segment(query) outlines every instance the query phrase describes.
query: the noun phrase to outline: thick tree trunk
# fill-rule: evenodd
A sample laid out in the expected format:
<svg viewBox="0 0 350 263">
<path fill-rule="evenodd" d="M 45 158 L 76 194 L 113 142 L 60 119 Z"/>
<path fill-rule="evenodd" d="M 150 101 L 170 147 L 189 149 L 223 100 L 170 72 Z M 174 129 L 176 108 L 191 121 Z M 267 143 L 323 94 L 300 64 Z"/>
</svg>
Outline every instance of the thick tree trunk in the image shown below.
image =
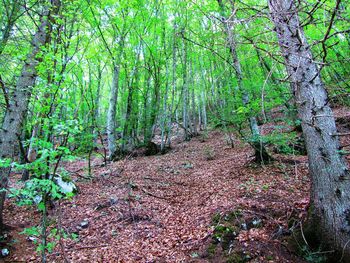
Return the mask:
<svg viewBox="0 0 350 263">
<path fill-rule="evenodd" d="M 5 115 L 0 132 L 0 158 L 4 159 L 8 158 L 12 159 L 14 155 L 22 130 L 23 125 L 26 114 L 31 93 L 33 87 L 37 76 L 37 71 L 36 67 L 39 63 L 37 56 L 43 46 L 49 42 L 52 28 L 51 21 L 52 23 L 51 15 L 57 14 L 60 6 L 60 0 L 52 0 L 50 2 L 53 8 L 49 7 L 45 10 L 42 16 L 42 21 L 32 41 L 32 52 L 28 55 L 19 78 L 8 107 L 6 110 Z M 0 189 L 2 189 L 0 196 L 0 227 L 3 228 L 3 219 L 2 217 L 4 204 L 6 193 L 5 189 L 7 188 L 9 174 L 11 170 L 11 167 L 3 168 L 0 167 Z"/>
<path fill-rule="evenodd" d="M 107 132 L 108 152 L 109 160 L 113 160 L 116 156 L 117 149 L 116 142 L 116 109 L 118 96 L 119 86 L 119 68 L 118 66 L 114 66 L 113 71 L 113 78 L 112 85 L 110 93 L 110 101 L 107 116 Z"/>
<path fill-rule="evenodd" d="M 331 109 L 328 103 L 328 96 L 321 78 L 319 69 L 314 61 L 298 17 L 298 11 L 293 0 L 269 0 L 269 7 L 272 19 L 274 23 L 282 53 L 285 59 L 286 67 L 291 80 L 295 86 L 295 91 L 294 95 L 298 110 L 298 114 L 302 121 L 302 127 L 306 143 L 309 161 L 309 169 L 312 181 L 310 219 L 309 225 L 313 228 L 315 235 L 323 245 L 328 245 L 339 253 L 345 262 L 350 262 L 350 176 L 347 163 L 339 153 L 340 147 L 335 122 Z M 333 258 L 334 262 L 340 260 Z"/>
</svg>

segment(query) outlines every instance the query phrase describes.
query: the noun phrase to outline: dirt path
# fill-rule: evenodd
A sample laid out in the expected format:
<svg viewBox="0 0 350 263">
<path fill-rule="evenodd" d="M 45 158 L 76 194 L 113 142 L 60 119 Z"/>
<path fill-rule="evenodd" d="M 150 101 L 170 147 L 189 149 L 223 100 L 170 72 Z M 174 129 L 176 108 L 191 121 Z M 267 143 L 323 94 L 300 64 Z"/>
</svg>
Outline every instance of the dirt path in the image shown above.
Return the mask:
<svg viewBox="0 0 350 263">
<path fill-rule="evenodd" d="M 211 256 L 207 251 L 214 228 L 212 222 L 214 215 L 230 211 L 241 210 L 245 218 L 259 217 L 263 222 L 263 226 L 258 229 L 242 230 L 237 238 L 236 249 L 249 255 L 253 262 L 298 262 L 296 258 L 288 252 L 281 242 L 281 238 L 274 238 L 274 234 L 280 225 L 287 228 L 288 220 L 292 217 L 303 216 L 307 202 L 308 179 L 306 177 L 306 166 L 304 157 L 299 158 L 300 163 L 292 164 L 281 162 L 259 168 L 250 163 L 251 150 L 246 146 L 237 144 L 233 150 L 226 144 L 222 134 L 214 131 L 204 143 L 198 137 L 189 142 L 174 145 L 174 149 L 167 154 L 148 157 L 140 157 L 114 163 L 107 167 L 94 167 L 94 180 L 78 182 L 80 193 L 70 201 L 64 201 L 62 205 L 62 224 L 67 233 L 78 233 L 78 241 L 65 240 L 64 245 L 67 257 L 73 262 L 222 262 L 220 251 Z M 33 251 L 33 244 L 27 241 L 21 250 L 15 245 L 11 257 L 6 260 L 39 261 Z M 12 206 L 11 211 L 7 211 L 5 220 L 9 221 L 11 216 L 20 214 L 25 222 L 27 216 L 31 216 L 33 222 L 38 219 L 38 215 L 30 211 Z M 62 253 L 58 245 L 55 252 L 49 255 L 49 262 L 63 262 Z M 67 165 L 68 170 L 75 171 L 86 165 L 84 160 Z M 57 221 L 57 209 L 52 214 L 51 221 Z M 88 222 L 87 228 L 81 228 L 80 223 L 84 220 Z M 78 174 L 78 179 L 85 174 L 82 169 Z M 16 232 L 22 225 L 16 224 Z"/>
</svg>

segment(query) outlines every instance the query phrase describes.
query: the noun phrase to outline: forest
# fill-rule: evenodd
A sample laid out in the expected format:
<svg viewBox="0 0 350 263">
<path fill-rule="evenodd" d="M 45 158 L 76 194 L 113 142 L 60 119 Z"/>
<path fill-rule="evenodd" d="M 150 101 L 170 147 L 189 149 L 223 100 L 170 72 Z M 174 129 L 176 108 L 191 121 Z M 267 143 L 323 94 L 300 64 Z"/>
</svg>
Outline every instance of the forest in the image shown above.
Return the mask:
<svg viewBox="0 0 350 263">
<path fill-rule="evenodd" d="M 0 0 L 0 262 L 277 262 L 350 262 L 350 172 L 349 168 L 350 138 L 350 0 L 15 0 Z"/>
</svg>

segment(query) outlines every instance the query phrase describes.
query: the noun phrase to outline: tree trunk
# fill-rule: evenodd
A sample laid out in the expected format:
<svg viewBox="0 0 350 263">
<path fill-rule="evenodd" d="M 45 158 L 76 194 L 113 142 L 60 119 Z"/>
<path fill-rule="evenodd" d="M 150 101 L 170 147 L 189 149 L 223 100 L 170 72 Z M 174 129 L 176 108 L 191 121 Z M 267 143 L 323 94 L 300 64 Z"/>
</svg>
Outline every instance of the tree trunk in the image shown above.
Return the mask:
<svg viewBox="0 0 350 263">
<path fill-rule="evenodd" d="M 176 44 L 176 25 L 174 21 L 173 30 L 173 36 L 172 55 L 172 85 L 171 102 L 169 110 L 169 116 L 167 132 L 168 146 L 170 149 L 171 147 L 172 126 L 173 124 L 173 112 L 175 100 L 176 92 Z"/>
<path fill-rule="evenodd" d="M 116 109 L 118 96 L 119 86 L 119 68 L 118 66 L 114 66 L 113 71 L 113 80 L 111 89 L 110 94 L 110 101 L 107 116 L 107 132 L 108 150 L 109 160 L 113 160 L 116 156 L 117 147 L 116 144 Z"/>
<path fill-rule="evenodd" d="M 32 41 L 32 52 L 28 55 L 19 78 L 8 107 L 6 110 L 0 133 L 0 158 L 4 159 L 8 158 L 12 159 L 14 156 L 16 146 L 21 134 L 25 116 L 27 111 L 32 89 L 35 83 L 37 75 L 37 70 L 36 68 L 39 62 L 37 56 L 43 46 L 47 44 L 50 40 L 50 36 L 52 29 L 51 21 L 53 20 L 51 16 L 57 14 L 59 10 L 60 4 L 60 0 L 49 1 L 53 8 L 47 7 L 41 17 L 42 21 Z M 8 179 L 11 168 L 0 167 L 0 189 L 6 189 L 8 184 Z M 2 217 L 6 191 L 3 190 L 0 195 L 0 227 L 3 228 L 3 217 Z"/>
<path fill-rule="evenodd" d="M 96 95 L 94 101 L 95 107 L 94 105 L 93 124 L 93 144 L 95 145 L 97 144 L 97 140 L 99 136 L 100 131 L 99 122 L 98 120 L 100 119 L 100 97 L 102 82 L 102 76 L 103 68 L 101 68 L 100 61 L 99 62 L 97 70 L 97 86 Z M 101 143 L 103 143 L 102 140 Z"/>
<path fill-rule="evenodd" d="M 4 27 L 2 31 L 2 36 L 0 42 L 0 54 L 2 54 L 3 50 L 4 50 L 9 39 L 10 38 L 10 34 L 16 21 L 18 18 L 18 14 L 20 9 L 20 5 L 19 1 L 13 1 L 11 7 L 12 8 L 8 7 L 9 9 L 5 12 L 3 13 L 7 13 L 6 21 L 6 25 Z"/>
<path fill-rule="evenodd" d="M 123 137 L 122 146 L 121 148 L 122 152 L 131 152 L 134 147 L 133 143 L 132 142 L 132 134 L 133 118 L 131 118 L 133 107 L 133 97 L 134 89 L 132 86 L 132 81 L 130 81 L 131 83 L 129 84 L 128 91 L 127 103 L 125 116 L 125 120 L 123 132 Z"/>
<path fill-rule="evenodd" d="M 198 135 L 197 124 L 197 114 L 195 98 L 195 86 L 193 74 L 193 68 L 192 70 L 193 64 L 191 63 L 190 71 L 191 81 L 191 87 L 192 85 L 191 92 L 191 97 L 192 115 L 192 132 L 194 136 L 196 136 Z"/>
<path fill-rule="evenodd" d="M 184 138 L 185 142 L 190 140 L 189 127 L 190 127 L 189 120 L 188 112 L 189 92 L 188 82 L 187 69 L 187 65 L 188 61 L 187 54 L 187 45 L 185 41 L 183 43 L 183 97 L 183 110 L 183 114 L 182 118 L 183 120 Z"/>
<path fill-rule="evenodd" d="M 294 95 L 298 110 L 298 114 L 302 121 L 302 126 L 308 154 L 310 175 L 312 180 L 311 193 L 310 226 L 321 244 L 330 246 L 330 249 L 339 252 L 345 262 L 350 262 L 350 175 L 346 162 L 339 152 L 340 146 L 333 114 L 328 102 L 328 96 L 321 78 L 319 69 L 313 59 L 312 54 L 299 21 L 297 8 L 293 0 L 269 0 L 269 6 L 271 17 L 274 23 L 279 43 L 285 62 L 288 74 L 295 87 Z M 331 258 L 336 262 L 340 259 Z"/>
<path fill-rule="evenodd" d="M 234 14 L 231 14 L 229 18 L 226 18 L 225 13 L 225 7 L 222 2 L 222 0 L 217 0 L 221 8 L 221 11 L 223 15 L 225 29 L 227 36 L 227 42 L 229 47 L 233 62 L 233 66 L 236 73 L 238 87 L 242 94 L 242 101 L 244 106 L 247 107 L 249 104 L 249 97 L 248 92 L 244 89 L 243 84 L 243 74 L 241 68 L 241 64 L 238 58 L 236 47 L 237 46 L 235 36 L 233 30 L 233 26 L 235 21 L 232 21 Z M 252 140 L 251 144 L 255 151 L 255 161 L 259 163 L 267 163 L 271 161 L 272 157 L 268 153 L 263 143 L 261 138 L 259 129 L 256 118 L 257 117 L 253 116 L 248 119 L 251 132 L 252 132 Z M 234 13 L 234 6 L 231 7 Z M 234 4 L 231 2 L 232 6 Z"/>
<path fill-rule="evenodd" d="M 164 152 L 165 148 L 166 141 L 165 138 L 166 133 L 170 134 L 169 133 L 167 130 L 167 124 L 171 118 L 168 113 L 168 105 L 167 100 L 168 102 L 169 84 L 169 68 L 167 62 L 166 65 L 166 81 L 165 86 L 166 84 L 165 92 L 163 100 L 163 112 L 161 118 L 161 149 L 160 149 L 162 153 Z"/>
<path fill-rule="evenodd" d="M 206 103 L 205 93 L 202 89 L 201 95 L 202 103 L 202 112 L 201 116 L 202 115 L 203 128 L 206 132 L 207 128 L 207 120 Z"/>
</svg>

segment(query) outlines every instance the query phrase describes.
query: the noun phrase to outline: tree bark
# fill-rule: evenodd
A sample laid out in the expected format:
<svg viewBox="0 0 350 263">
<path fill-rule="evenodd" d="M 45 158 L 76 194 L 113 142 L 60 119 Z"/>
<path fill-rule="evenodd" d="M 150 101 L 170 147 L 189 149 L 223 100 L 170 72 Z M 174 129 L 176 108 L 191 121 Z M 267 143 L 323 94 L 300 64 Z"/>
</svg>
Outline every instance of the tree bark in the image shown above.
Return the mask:
<svg viewBox="0 0 350 263">
<path fill-rule="evenodd" d="M 203 128 L 206 132 L 207 128 L 207 119 L 206 104 L 206 100 L 205 93 L 202 89 L 201 95 L 202 105 L 202 116 Z"/>
<path fill-rule="evenodd" d="M 3 30 L 1 30 L 2 34 L 1 40 L 0 43 L 0 54 L 2 54 L 5 47 L 10 37 L 10 34 L 17 19 L 20 8 L 20 3 L 17 1 L 13 1 L 10 8 L 9 6 L 7 11 L 6 9 L 6 25 L 5 25 Z"/>
<path fill-rule="evenodd" d="M 0 159 L 14 158 L 15 148 L 20 137 L 30 98 L 32 89 L 35 83 L 37 72 L 36 66 L 38 65 L 39 61 L 37 56 L 43 46 L 45 46 L 50 40 L 50 36 L 52 29 L 53 15 L 58 14 L 60 4 L 60 0 L 51 0 L 49 5 L 41 16 L 41 23 L 32 41 L 32 51 L 28 56 L 23 67 L 8 107 L 6 110 L 0 133 Z M 2 191 L 0 195 L 0 227 L 3 228 L 3 210 L 6 194 L 6 190 L 8 183 L 8 179 L 11 169 L 10 167 L 0 167 L 0 188 Z"/>
<path fill-rule="evenodd" d="M 107 132 L 108 152 L 109 160 L 113 160 L 116 156 L 117 149 L 116 142 L 116 108 L 118 96 L 119 86 L 119 66 L 115 65 L 113 69 L 113 78 L 112 85 L 110 93 L 110 101 L 107 116 Z"/>
<path fill-rule="evenodd" d="M 317 65 L 314 61 L 312 54 L 299 21 L 297 8 L 294 0 L 269 0 L 269 6 L 271 18 L 274 23 L 280 47 L 285 60 L 288 75 L 295 86 L 294 95 L 298 110 L 298 114 L 302 121 L 302 127 L 307 149 L 309 162 L 309 170 L 312 182 L 311 187 L 311 197 L 310 220 L 309 224 L 312 228 L 314 235 L 322 245 L 327 245 L 329 249 L 337 251 L 344 262 L 350 262 L 350 176 L 348 166 L 346 162 L 339 152 L 340 146 L 333 114 L 328 102 L 328 96 Z M 332 258 L 334 263 L 340 259 Z"/>
<path fill-rule="evenodd" d="M 184 131 L 184 138 L 185 142 L 190 140 L 190 135 L 188 131 L 189 126 L 190 128 L 189 121 L 188 111 L 189 93 L 188 81 L 187 70 L 187 65 L 188 61 L 187 52 L 187 45 L 185 41 L 183 43 L 183 92 L 182 96 L 183 100 L 182 109 L 183 110 L 182 115 Z"/>
<path fill-rule="evenodd" d="M 232 21 L 233 14 L 231 14 L 229 18 L 225 18 L 225 7 L 222 2 L 222 0 L 217 0 L 220 6 L 224 21 L 225 30 L 227 35 L 227 42 L 229 47 L 233 62 L 233 66 L 236 73 L 238 87 L 242 94 L 242 103 L 246 108 L 249 104 L 249 95 L 247 91 L 243 87 L 243 74 L 241 68 L 241 64 L 238 57 L 236 46 L 237 46 L 235 36 L 233 30 L 234 21 Z M 261 139 L 260 133 L 257 121 L 255 116 L 252 116 L 248 119 L 249 123 L 250 129 L 252 133 L 252 140 L 251 145 L 254 149 L 255 153 L 255 161 L 259 163 L 267 163 L 271 161 L 272 157 L 268 153 Z M 232 12 L 235 12 L 233 4 L 231 1 L 232 8 Z"/>
<path fill-rule="evenodd" d="M 177 43 L 176 42 L 176 25 L 174 21 L 173 27 L 173 31 L 172 60 L 172 87 L 171 98 L 171 102 L 169 110 L 169 117 L 167 126 L 167 131 L 168 147 L 171 148 L 172 124 L 173 126 L 173 112 L 175 100 L 176 92 L 176 60 L 177 62 L 176 55 L 177 55 L 176 50 Z"/>
<path fill-rule="evenodd" d="M 192 132 L 194 136 L 196 136 L 198 135 L 197 124 L 197 115 L 195 97 L 195 89 L 193 73 L 193 62 L 191 62 L 190 65 L 191 87 L 191 97 L 192 115 L 192 119 L 191 117 L 192 125 Z"/>
</svg>

